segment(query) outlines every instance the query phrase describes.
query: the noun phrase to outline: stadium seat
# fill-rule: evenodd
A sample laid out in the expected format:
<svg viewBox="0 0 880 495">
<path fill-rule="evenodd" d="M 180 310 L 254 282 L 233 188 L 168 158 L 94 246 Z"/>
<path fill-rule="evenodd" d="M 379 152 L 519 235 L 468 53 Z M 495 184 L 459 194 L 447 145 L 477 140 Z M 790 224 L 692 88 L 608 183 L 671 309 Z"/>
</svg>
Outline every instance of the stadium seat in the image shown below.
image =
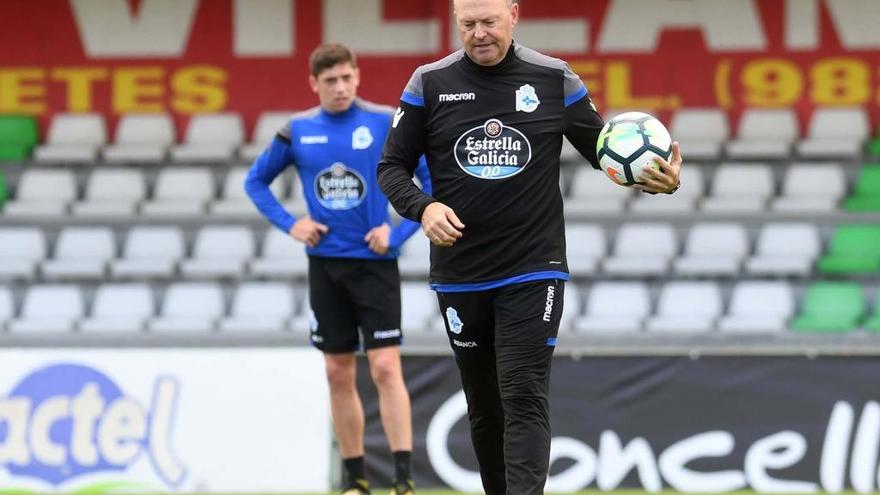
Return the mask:
<svg viewBox="0 0 880 495">
<path fill-rule="evenodd" d="M 867 165 L 862 167 L 855 185 L 853 195 L 845 201 L 845 209 L 852 212 L 875 212 L 880 211 L 880 165 Z"/>
<path fill-rule="evenodd" d="M 751 108 L 745 110 L 740 119 L 736 138 L 727 143 L 726 152 L 728 157 L 735 160 L 766 159 L 783 160 L 788 158 L 792 143 L 797 137 L 799 133 L 799 127 L 796 115 L 793 109 L 789 108 L 781 109 L 771 109 Z"/>
<path fill-rule="evenodd" d="M 574 330 L 577 319 L 582 315 L 583 305 L 580 288 L 577 283 L 570 281 L 565 283 L 564 289 L 563 306 L 563 311 L 560 318 L 559 333 L 565 333 L 570 332 Z"/>
<path fill-rule="evenodd" d="M 196 236 L 193 251 L 192 258 L 183 260 L 180 264 L 180 271 L 186 278 L 241 278 L 245 269 L 245 263 L 256 255 L 254 236 L 250 228 L 243 226 L 207 226 L 200 229 Z"/>
<path fill-rule="evenodd" d="M 756 214 L 765 210 L 768 199 L 774 194 L 775 186 L 772 171 L 769 165 L 762 163 L 724 163 L 717 169 L 712 181 L 712 195 L 704 199 L 701 205 L 702 211 L 708 213 L 752 213 Z"/>
<path fill-rule="evenodd" d="M 98 159 L 98 149 L 107 143 L 107 133 L 105 121 L 103 115 L 95 113 L 58 113 L 53 116 L 49 129 L 46 144 L 38 146 L 34 153 L 34 160 L 39 163 L 59 163 L 92 165 Z"/>
<path fill-rule="evenodd" d="M 575 323 L 575 330 L 582 332 L 634 332 L 639 331 L 645 318 L 650 314 L 651 308 L 650 295 L 647 285 L 641 282 L 601 281 L 594 284 L 587 295 L 584 315 L 578 318 Z"/>
<path fill-rule="evenodd" d="M 426 282 L 405 282 L 401 282 L 401 324 L 404 334 L 435 333 L 445 332 L 445 324 L 440 312 L 437 298 Z"/>
<path fill-rule="evenodd" d="M 75 176 L 73 171 L 69 169 L 48 169 L 38 168 L 24 171 L 20 177 L 17 185 L 15 199 L 7 202 L 4 208 L 4 215 L 11 217 L 63 217 L 67 210 L 68 204 L 76 199 L 77 191 Z"/>
<path fill-rule="evenodd" d="M 15 316 L 15 309 L 13 297 L 10 287 L 0 286 L 0 332 L 4 331 L 9 323 Z"/>
<path fill-rule="evenodd" d="M 171 157 L 174 162 L 221 164 L 228 164 L 232 159 L 235 151 L 244 139 L 244 127 L 240 115 L 229 112 L 230 113 L 200 114 L 192 116 L 187 127 L 184 143 L 171 147 Z"/>
<path fill-rule="evenodd" d="M 152 200 L 141 204 L 141 214 L 150 217 L 172 218 L 182 216 L 193 216 L 200 215 L 204 212 L 206 203 L 214 198 L 214 179 L 210 170 L 203 167 L 194 167 L 176 166 L 161 169 L 158 174 Z"/>
<path fill-rule="evenodd" d="M 288 189 L 287 200 L 282 202 L 283 206 L 292 214 L 297 218 L 307 213 L 307 208 L 303 191 L 303 186 L 298 174 L 293 169 L 288 174 Z M 280 178 L 278 178 L 272 183 L 280 182 Z"/>
<path fill-rule="evenodd" d="M 857 328 L 860 320 L 866 311 L 866 302 L 862 286 L 854 282 L 839 282 L 819 281 L 811 284 L 808 288 L 804 297 L 801 312 L 792 322 L 792 327 L 795 331 L 808 332 L 846 332 Z"/>
<path fill-rule="evenodd" d="M 31 280 L 35 277 L 37 265 L 47 256 L 47 245 L 44 233 L 41 229 L 34 227 L 1 227 L 0 232 L 0 280 L 9 280 L 14 279 Z"/>
<path fill-rule="evenodd" d="M 827 254 L 820 259 L 817 266 L 819 271 L 828 274 L 868 274 L 877 273 L 880 268 L 880 226 L 872 225 L 838 225 L 832 236 Z"/>
<path fill-rule="evenodd" d="M 569 197 L 564 204 L 566 216 L 573 215 L 590 215 L 613 214 L 621 212 L 624 208 L 626 202 L 632 195 L 632 189 L 615 184 L 610 178 L 600 171 L 585 166 L 576 168 Z"/>
<path fill-rule="evenodd" d="M 876 297 L 874 301 L 874 307 L 873 312 L 867 319 L 864 324 L 865 329 L 874 332 L 880 332 L 880 291 L 878 291 Z"/>
<path fill-rule="evenodd" d="M 113 278 L 124 279 L 170 278 L 174 275 L 178 261 L 185 256 L 185 244 L 183 232 L 180 228 L 168 226 L 136 226 L 129 231 L 124 242 L 121 258 L 110 262 L 110 272 Z"/>
<path fill-rule="evenodd" d="M 20 317 L 11 321 L 8 327 L 10 332 L 16 333 L 69 332 L 73 330 L 76 321 L 84 315 L 84 302 L 79 287 L 75 285 L 34 285 L 29 287 L 25 295 L 21 310 Z"/>
<path fill-rule="evenodd" d="M 143 175 L 139 170 L 118 168 L 95 169 L 89 176 L 86 186 L 84 200 L 71 205 L 71 211 L 75 216 L 83 218 L 109 218 L 130 217 L 135 214 L 138 202 L 142 201 L 146 195 L 146 185 Z"/>
<path fill-rule="evenodd" d="M 32 116 L 18 115 L 0 115 L 0 161 L 22 161 L 26 159 L 38 142 L 39 136 L 36 120 Z"/>
<path fill-rule="evenodd" d="M 229 170 L 224 179 L 220 199 L 216 200 L 209 205 L 209 212 L 214 216 L 226 219 L 261 218 L 259 212 L 244 190 L 244 182 L 248 172 L 248 167 L 236 167 Z M 279 177 L 270 185 L 270 189 L 277 198 L 281 199 L 284 189 L 283 180 Z"/>
<path fill-rule="evenodd" d="M 288 322 L 288 326 L 294 333 L 301 334 L 309 334 L 311 331 L 311 327 L 314 322 L 314 314 L 309 301 L 309 291 L 308 287 L 295 288 L 295 293 L 303 293 L 303 299 L 294 315 Z"/>
<path fill-rule="evenodd" d="M 671 134 L 681 145 L 687 160 L 708 161 L 716 160 L 720 157 L 723 143 L 731 136 L 726 111 L 716 108 L 684 108 L 677 111 L 672 117 L 670 127 Z"/>
<path fill-rule="evenodd" d="M 671 281 L 662 287 L 659 297 L 656 314 L 647 320 L 646 327 L 648 331 L 673 333 L 684 332 L 706 332 L 712 329 L 717 318 L 721 315 L 722 303 L 721 291 L 718 283 L 706 281 Z"/>
<path fill-rule="evenodd" d="M 667 223 L 629 223 L 621 226 L 615 238 L 612 256 L 602 261 L 602 271 L 610 275 L 631 277 L 652 276 L 661 276 L 667 273 L 671 258 L 678 253 L 678 242 L 675 231 L 672 225 Z M 650 256 L 645 254 L 650 247 Z"/>
<path fill-rule="evenodd" d="M 831 107 L 815 109 L 811 119 L 806 138 L 798 141 L 795 148 L 798 156 L 809 159 L 835 158 L 846 159 L 853 159 L 861 156 L 864 144 L 870 133 L 870 123 L 866 109 L 862 107 Z"/>
<path fill-rule="evenodd" d="M 599 260 L 605 257 L 607 250 L 607 240 L 604 229 L 597 225 L 591 224 L 568 224 L 566 228 L 566 257 L 570 274 L 575 277 L 589 275 L 596 272 Z"/>
<path fill-rule="evenodd" d="M 103 158 L 106 163 L 144 164 L 159 164 L 165 161 L 169 147 L 174 143 L 175 139 L 174 125 L 170 116 L 164 112 L 155 114 L 127 114 L 122 116 L 117 125 L 114 144 L 105 146 L 103 150 Z"/>
<path fill-rule="evenodd" d="M 677 275 L 688 276 L 735 276 L 739 273 L 742 260 L 748 254 L 749 246 L 748 236 L 745 228 L 742 224 L 734 223 L 699 223 L 692 226 L 685 242 L 684 252 L 682 256 L 674 260 L 674 270 Z"/>
<path fill-rule="evenodd" d="M 91 316 L 80 321 L 77 329 L 82 332 L 93 333 L 133 333 L 142 331 L 146 320 L 155 315 L 155 304 L 152 291 L 148 285 L 140 283 L 129 284 L 104 284 L 97 288 L 92 306 Z"/>
<path fill-rule="evenodd" d="M 291 111 L 268 111 L 260 114 L 255 125 L 251 142 L 241 145 L 239 149 L 239 155 L 241 159 L 247 163 L 252 163 L 268 145 L 274 137 L 289 120 L 295 112 Z"/>
<path fill-rule="evenodd" d="M 261 278 L 279 279 L 304 278 L 308 272 L 308 258 L 305 253 L 305 248 L 303 244 L 294 240 L 288 235 L 273 227 L 269 227 L 264 237 L 260 257 L 250 261 L 249 268 L 250 275 Z"/>
<path fill-rule="evenodd" d="M 745 267 L 747 272 L 752 275 L 765 276 L 806 276 L 810 274 L 813 264 L 821 251 L 821 241 L 818 227 L 811 223 L 769 223 L 764 226 L 759 233 L 754 256 L 746 260 Z"/>
<path fill-rule="evenodd" d="M 112 230 L 108 227 L 66 227 L 60 233 L 56 242 L 53 259 L 45 260 L 41 266 L 41 271 L 44 278 L 48 280 L 69 280 L 84 279 L 99 280 L 104 278 L 108 262 L 116 256 L 116 246 Z"/>
<path fill-rule="evenodd" d="M 423 232 L 417 231 L 402 247 L 401 255 L 398 260 L 399 271 L 402 277 L 421 278 L 428 278 L 430 263 L 430 243 Z"/>
<path fill-rule="evenodd" d="M 633 200 L 630 204 L 630 211 L 643 215 L 656 214 L 660 215 L 675 214 L 688 214 L 694 211 L 696 203 L 705 191 L 705 180 L 702 168 L 697 165 L 687 164 L 680 170 L 680 187 L 673 195 L 640 193 L 635 195 Z"/>
<path fill-rule="evenodd" d="M 227 332 L 275 332 L 285 330 L 288 321 L 294 314 L 294 304 L 295 300 L 293 288 L 289 284 L 278 282 L 250 282 L 239 285 L 233 297 L 230 315 L 220 321 L 219 326 L 220 331 Z"/>
<path fill-rule="evenodd" d="M 212 282 L 178 282 L 170 285 L 166 292 L 161 306 L 160 315 L 149 320 L 147 325 L 148 331 L 162 333 L 206 333 L 213 330 L 218 319 L 223 316 L 225 309 L 224 297 L 220 285 Z"/>
<path fill-rule="evenodd" d="M 782 194 L 772 202 L 772 209 L 779 212 L 795 212 L 814 213 L 831 212 L 837 209 L 837 205 L 846 192 L 846 180 L 844 172 L 841 166 L 835 163 L 794 163 L 786 171 L 782 185 Z"/>
<path fill-rule="evenodd" d="M 729 309 L 727 313 L 718 323 L 719 330 L 727 332 L 779 332 L 787 329 L 787 324 L 794 311 L 794 296 L 790 284 L 784 281 L 740 280 L 733 288 Z"/>
</svg>

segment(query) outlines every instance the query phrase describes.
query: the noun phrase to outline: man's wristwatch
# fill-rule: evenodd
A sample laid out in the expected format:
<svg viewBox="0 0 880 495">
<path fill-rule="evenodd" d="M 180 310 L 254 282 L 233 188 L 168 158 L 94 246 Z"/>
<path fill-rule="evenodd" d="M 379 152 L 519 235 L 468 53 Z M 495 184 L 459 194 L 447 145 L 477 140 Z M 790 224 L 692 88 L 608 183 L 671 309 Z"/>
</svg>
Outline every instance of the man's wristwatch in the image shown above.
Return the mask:
<svg viewBox="0 0 880 495">
<path fill-rule="evenodd" d="M 681 185 L 680 179 L 673 189 L 665 193 L 667 194 L 671 194 L 675 193 L 680 187 Z"/>
</svg>

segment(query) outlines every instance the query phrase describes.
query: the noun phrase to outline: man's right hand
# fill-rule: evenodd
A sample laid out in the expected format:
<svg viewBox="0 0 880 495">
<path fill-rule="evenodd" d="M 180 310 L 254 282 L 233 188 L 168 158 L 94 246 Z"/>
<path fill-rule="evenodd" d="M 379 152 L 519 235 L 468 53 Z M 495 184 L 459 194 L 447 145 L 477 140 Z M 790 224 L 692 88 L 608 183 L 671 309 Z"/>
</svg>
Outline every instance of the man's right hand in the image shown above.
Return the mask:
<svg viewBox="0 0 880 495">
<path fill-rule="evenodd" d="M 289 233 L 292 238 L 305 244 L 309 247 L 313 247 L 317 246 L 321 239 L 322 235 L 327 233 L 329 229 L 327 225 L 314 221 L 307 215 L 298 219 L 290 230 Z"/>
<path fill-rule="evenodd" d="M 442 247 L 450 247 L 463 235 L 461 231 L 465 226 L 459 219 L 452 209 L 444 204 L 439 202 L 435 202 L 428 205 L 423 212 L 421 222 L 423 230 L 432 244 Z"/>
</svg>

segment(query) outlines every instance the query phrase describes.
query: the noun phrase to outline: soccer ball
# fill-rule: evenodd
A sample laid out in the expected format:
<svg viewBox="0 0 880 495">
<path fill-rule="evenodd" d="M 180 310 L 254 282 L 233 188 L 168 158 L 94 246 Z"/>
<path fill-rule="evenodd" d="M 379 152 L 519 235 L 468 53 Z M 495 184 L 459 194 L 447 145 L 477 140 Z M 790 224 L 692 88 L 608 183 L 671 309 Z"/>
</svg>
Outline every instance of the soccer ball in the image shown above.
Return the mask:
<svg viewBox="0 0 880 495">
<path fill-rule="evenodd" d="M 660 169 L 654 161 L 655 156 L 669 160 L 671 153 L 671 137 L 664 125 L 652 115 L 640 112 L 626 112 L 614 117 L 608 121 L 600 132 L 597 144 L 597 155 L 600 167 L 611 180 L 621 185 L 628 186 L 641 183 L 643 170 L 649 167 Z"/>
</svg>

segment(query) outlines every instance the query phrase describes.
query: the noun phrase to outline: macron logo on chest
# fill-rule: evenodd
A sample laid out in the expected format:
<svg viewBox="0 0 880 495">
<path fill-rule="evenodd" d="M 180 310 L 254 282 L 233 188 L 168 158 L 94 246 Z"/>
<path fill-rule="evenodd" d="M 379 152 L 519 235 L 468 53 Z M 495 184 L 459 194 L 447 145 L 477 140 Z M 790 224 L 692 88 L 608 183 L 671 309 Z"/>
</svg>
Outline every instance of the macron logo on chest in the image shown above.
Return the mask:
<svg viewBox="0 0 880 495">
<path fill-rule="evenodd" d="M 328 136 L 324 135 L 315 135 L 311 136 L 300 136 L 300 144 L 327 144 L 329 141 Z"/>
<path fill-rule="evenodd" d="M 464 93 L 459 93 L 439 94 L 439 102 L 447 102 L 470 101 L 475 101 L 476 97 L 475 93 L 471 92 L 462 92 Z"/>
</svg>

